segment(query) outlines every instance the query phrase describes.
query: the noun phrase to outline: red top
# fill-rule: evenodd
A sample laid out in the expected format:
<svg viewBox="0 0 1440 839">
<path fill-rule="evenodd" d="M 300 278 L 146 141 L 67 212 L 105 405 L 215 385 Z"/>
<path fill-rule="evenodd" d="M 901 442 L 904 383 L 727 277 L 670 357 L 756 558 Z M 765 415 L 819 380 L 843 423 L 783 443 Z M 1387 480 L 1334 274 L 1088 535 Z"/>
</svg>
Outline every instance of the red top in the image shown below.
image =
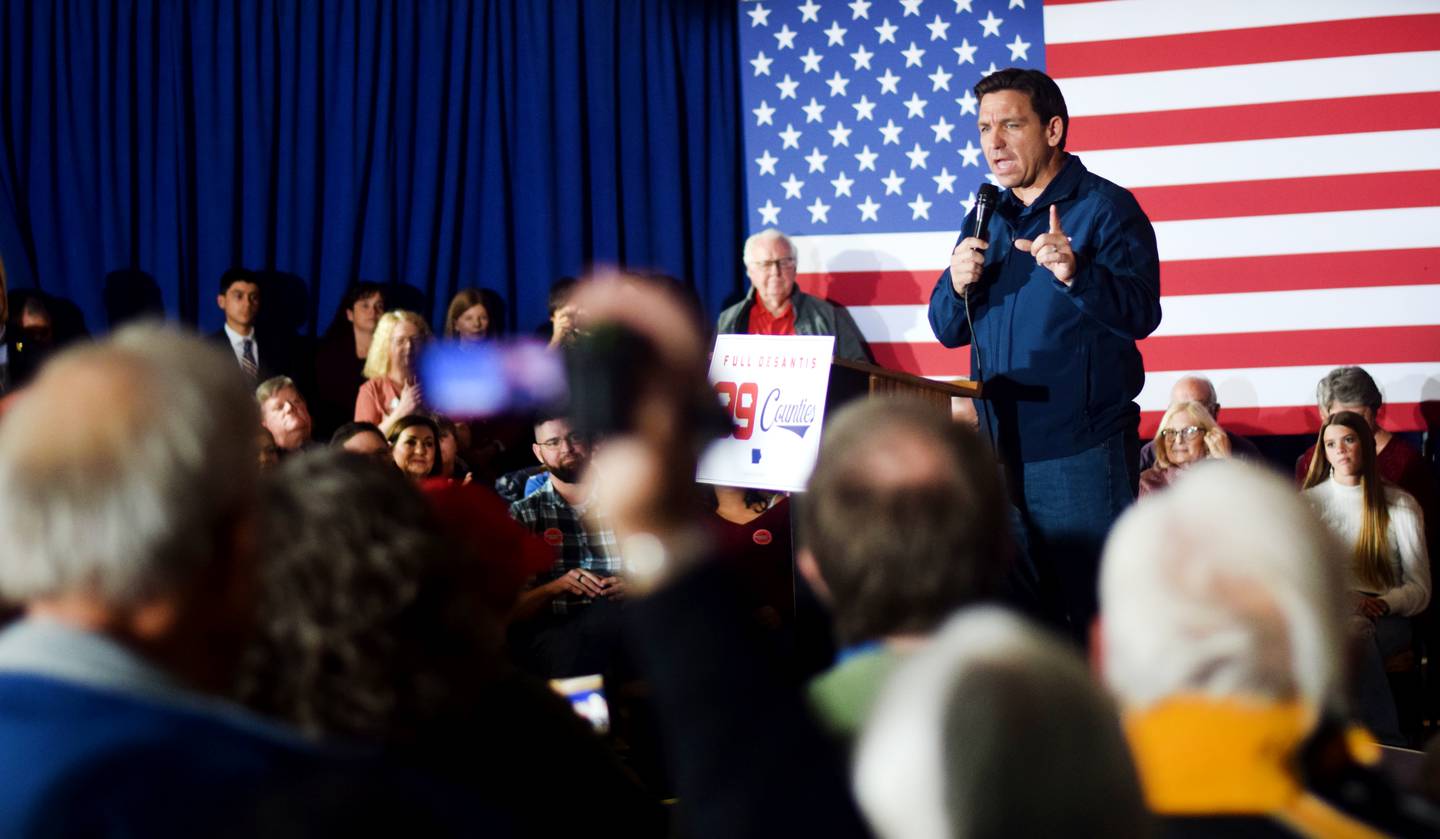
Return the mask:
<svg viewBox="0 0 1440 839">
<path fill-rule="evenodd" d="M 762 335 L 795 335 L 795 310 L 793 305 L 787 306 L 785 313 L 778 317 L 772 315 L 758 299 L 750 308 L 748 328 L 749 334 Z"/>
</svg>

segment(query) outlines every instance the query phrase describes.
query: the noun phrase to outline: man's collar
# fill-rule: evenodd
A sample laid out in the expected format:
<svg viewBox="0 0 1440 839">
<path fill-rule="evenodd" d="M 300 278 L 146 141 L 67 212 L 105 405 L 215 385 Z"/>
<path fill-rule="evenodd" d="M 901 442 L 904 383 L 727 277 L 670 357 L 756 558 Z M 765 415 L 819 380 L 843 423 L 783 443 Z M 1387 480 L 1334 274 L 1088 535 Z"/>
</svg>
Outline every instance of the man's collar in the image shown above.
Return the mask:
<svg viewBox="0 0 1440 839">
<path fill-rule="evenodd" d="M 1006 190 L 1002 193 L 1001 204 L 1008 204 L 1008 211 L 1011 216 L 1029 212 L 1047 211 L 1050 205 L 1073 196 L 1078 192 L 1080 181 L 1087 170 L 1077 155 L 1066 152 L 1061 168 L 1035 201 L 1027 206 L 1010 190 Z"/>
<path fill-rule="evenodd" d="M 224 331 L 232 345 L 237 345 L 246 340 L 250 340 L 253 346 L 258 344 L 253 326 L 250 335 L 242 335 L 232 329 L 227 321 L 224 325 Z"/>
</svg>

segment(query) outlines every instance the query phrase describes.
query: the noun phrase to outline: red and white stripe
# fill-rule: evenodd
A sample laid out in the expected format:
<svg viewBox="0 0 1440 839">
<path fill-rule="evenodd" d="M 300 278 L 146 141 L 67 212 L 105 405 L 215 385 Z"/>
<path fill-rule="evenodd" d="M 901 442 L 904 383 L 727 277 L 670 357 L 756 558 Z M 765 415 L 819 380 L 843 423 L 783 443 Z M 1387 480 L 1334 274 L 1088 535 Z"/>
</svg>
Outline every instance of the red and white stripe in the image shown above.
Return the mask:
<svg viewBox="0 0 1440 839">
<path fill-rule="evenodd" d="M 1149 434 L 1164 409 L 1172 382 L 1189 371 L 1205 373 L 1217 384 L 1228 425 L 1244 433 L 1301 433 L 1314 430 L 1314 383 L 1334 365 L 1361 364 L 1375 376 L 1387 398 L 1386 423 L 1395 431 L 1425 428 L 1420 405 L 1440 403 L 1440 0 L 1210 0 L 1204 4 L 1184 0 L 1048 0 L 1044 9 L 1048 72 L 1062 85 L 1072 117 L 1068 145 L 1095 172 L 1133 190 L 1155 225 L 1162 263 L 1163 322 L 1142 344 L 1148 379 L 1139 399 Z M 913 233 L 797 237 L 803 288 L 849 306 L 881 364 L 933 377 L 966 376 L 968 353 L 939 347 L 925 318 L 928 296 L 956 235 Z"/>
</svg>

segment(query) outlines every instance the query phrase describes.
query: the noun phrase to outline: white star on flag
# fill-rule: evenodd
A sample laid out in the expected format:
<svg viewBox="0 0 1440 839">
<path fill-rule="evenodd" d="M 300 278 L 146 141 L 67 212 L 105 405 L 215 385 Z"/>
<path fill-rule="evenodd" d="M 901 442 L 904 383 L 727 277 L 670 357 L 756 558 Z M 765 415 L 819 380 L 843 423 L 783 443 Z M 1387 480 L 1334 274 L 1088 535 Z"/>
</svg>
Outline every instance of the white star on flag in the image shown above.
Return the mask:
<svg viewBox="0 0 1440 839">
<path fill-rule="evenodd" d="M 870 59 L 874 57 L 874 53 L 866 50 L 862 44 L 855 52 L 849 55 L 854 60 L 854 70 L 867 69 L 871 69 Z"/>
<path fill-rule="evenodd" d="M 899 136 L 903 129 L 903 127 L 895 125 L 893 119 L 887 121 L 886 125 L 879 128 L 883 138 L 882 145 L 889 144 L 899 144 Z"/>
<path fill-rule="evenodd" d="M 848 139 L 853 130 L 844 127 L 843 123 L 837 121 L 834 128 L 827 130 L 832 138 L 832 148 L 843 145 L 848 147 Z"/>
<path fill-rule="evenodd" d="M 814 48 L 810 47 L 805 55 L 801 56 L 801 61 L 803 65 L 803 72 L 808 73 L 812 72 L 816 73 L 820 72 L 820 64 L 823 59 L 823 55 L 815 52 Z"/>
<path fill-rule="evenodd" d="M 938 122 L 930 126 L 935 134 L 935 142 L 952 142 L 951 135 L 955 127 L 953 124 L 949 124 L 945 119 L 943 115 L 941 115 Z"/>
<path fill-rule="evenodd" d="M 977 111 L 978 100 L 974 97 L 972 92 L 967 88 L 962 97 L 956 99 L 956 101 L 961 107 L 961 114 L 963 115 L 967 113 L 979 115 Z"/>
<path fill-rule="evenodd" d="M 1018 8 L 1025 9 L 1025 0 L 1009 0 L 1009 4 L 1008 8 Z"/>
<path fill-rule="evenodd" d="M 862 151 L 854 155 L 859 163 L 858 170 L 863 171 L 867 169 L 875 171 L 875 160 L 879 157 L 878 153 L 873 152 L 869 149 L 868 144 L 862 147 Z"/>
<path fill-rule="evenodd" d="M 1028 50 L 1031 45 L 1029 42 L 1022 41 L 1021 37 L 1017 34 L 1012 42 L 1007 45 L 1011 56 L 1011 61 L 1028 60 Z"/>
<path fill-rule="evenodd" d="M 925 200 L 922 194 L 917 193 L 915 200 L 907 204 L 912 210 L 912 220 L 922 218 L 929 219 L 928 211 L 933 204 Z"/>
<path fill-rule="evenodd" d="M 881 87 L 881 95 L 888 93 L 897 94 L 900 77 L 893 74 L 889 68 L 886 68 L 885 73 L 881 76 L 877 77 L 877 81 Z"/>
<path fill-rule="evenodd" d="M 777 50 L 794 49 L 794 40 L 798 32 L 789 29 L 788 25 L 783 25 L 781 29 L 773 34 L 777 42 Z"/>
<path fill-rule="evenodd" d="M 768 18 L 770 10 L 761 5 L 757 5 L 745 13 L 750 16 L 752 21 L 751 26 L 752 28 L 763 25 L 768 25 Z"/>
<path fill-rule="evenodd" d="M 974 145 L 971 141 L 967 140 L 966 147 L 957 151 L 963 158 L 963 166 L 979 166 L 979 160 L 982 150 Z"/>
<path fill-rule="evenodd" d="M 957 176 L 949 174 L 947 168 L 942 167 L 941 173 L 932 177 L 937 186 L 936 193 L 948 192 L 954 193 L 953 185 Z"/>
<path fill-rule="evenodd" d="M 852 107 L 856 110 L 857 116 L 857 121 L 869 119 L 873 121 L 873 112 L 877 103 L 871 102 L 863 93 L 857 102 L 852 103 Z"/>
<path fill-rule="evenodd" d="M 780 99 L 796 99 L 796 90 L 800 83 L 792 79 L 788 73 L 784 77 L 782 81 L 775 83 L 780 92 Z"/>
<path fill-rule="evenodd" d="M 868 9 L 872 4 L 866 0 L 856 0 L 848 4 L 852 11 L 852 19 L 858 19 L 863 17 L 868 19 Z"/>
<path fill-rule="evenodd" d="M 777 109 L 768 106 L 767 102 L 762 100 L 759 107 L 752 109 L 752 113 L 757 117 L 756 126 L 769 124 L 773 126 L 773 116 Z"/>
<path fill-rule="evenodd" d="M 910 160 L 910 169 L 919 168 L 926 168 L 926 162 L 929 152 L 921 148 L 918 141 L 912 150 L 905 153 Z"/>
<path fill-rule="evenodd" d="M 851 188 L 855 181 L 850 178 L 842 171 L 837 178 L 830 181 L 834 188 L 835 192 L 835 197 L 843 196 L 851 196 Z"/>
<path fill-rule="evenodd" d="M 837 70 L 831 79 L 826 80 L 826 84 L 830 87 L 830 94 L 832 97 L 845 95 L 849 80 L 841 76 Z"/>
<path fill-rule="evenodd" d="M 972 210 L 976 199 L 976 194 L 972 191 L 966 199 L 962 200 L 961 204 L 964 211 L 967 215 Z"/>
<path fill-rule="evenodd" d="M 838 21 L 832 21 L 832 25 L 829 29 L 823 30 L 827 37 L 827 46 L 844 46 L 844 38 L 848 30 L 839 26 Z"/>
<path fill-rule="evenodd" d="M 793 124 L 787 123 L 786 130 L 777 134 L 782 140 L 782 150 L 785 148 L 799 148 L 798 141 L 803 132 L 793 129 Z"/>
<path fill-rule="evenodd" d="M 811 223 L 828 222 L 828 212 L 831 206 L 822 203 L 821 199 L 817 196 L 812 204 L 807 208 L 811 214 Z"/>
<path fill-rule="evenodd" d="M 772 200 L 767 199 L 766 204 L 756 209 L 762 216 L 761 224 L 767 226 L 777 226 L 781 207 L 775 206 Z"/>
<path fill-rule="evenodd" d="M 912 97 L 903 103 L 907 109 L 907 118 L 913 118 L 917 117 L 924 118 L 924 110 L 929 101 L 918 98 L 918 93 L 912 93 Z"/>
<path fill-rule="evenodd" d="M 821 6 L 812 0 L 807 0 L 806 4 L 801 6 L 797 7 L 802 15 L 801 22 L 818 22 L 818 16 Z"/>
<path fill-rule="evenodd" d="M 861 221 L 869 220 L 878 222 L 878 211 L 881 205 L 875 202 L 868 194 L 864 203 L 857 205 L 857 209 L 861 211 Z"/>
<path fill-rule="evenodd" d="M 970 45 L 967 39 L 962 38 L 962 45 L 953 48 L 957 56 L 957 64 L 969 63 L 974 64 L 974 56 L 979 47 Z"/>
<path fill-rule="evenodd" d="M 759 175 L 776 175 L 775 166 L 779 159 L 771 155 L 768 149 L 763 151 L 761 156 L 753 161 L 759 165 Z"/>
<path fill-rule="evenodd" d="M 828 156 L 821 153 L 818 147 L 812 147 L 812 153 L 804 158 L 809 165 L 809 172 L 824 172 L 825 163 L 828 159 Z"/>
<path fill-rule="evenodd" d="M 958 14 L 962 12 L 973 12 L 972 4 L 973 0 L 956 0 L 956 6 L 955 13 Z"/>
<path fill-rule="evenodd" d="M 900 52 L 906 59 L 906 67 L 916 66 L 917 67 L 922 66 L 922 59 L 926 50 L 918 48 L 914 41 L 911 41 L 908 48 Z"/>
<path fill-rule="evenodd" d="M 755 69 L 754 76 L 766 75 L 770 75 L 770 66 L 773 60 L 765 56 L 764 52 L 760 51 L 755 58 L 749 61 Z"/>
<path fill-rule="evenodd" d="M 878 43 L 882 44 L 887 42 L 895 43 L 895 33 L 899 27 L 891 24 L 887 17 L 883 19 L 881 25 L 874 27 L 879 36 Z"/>
<path fill-rule="evenodd" d="M 885 195 L 896 194 L 902 194 L 902 186 L 906 179 L 896 173 L 894 169 L 891 169 L 888 176 L 880 180 L 886 186 Z"/>
<path fill-rule="evenodd" d="M 812 96 L 809 103 L 800 109 L 806 113 L 806 122 L 821 122 L 823 113 L 826 106 L 820 103 Z"/>
<path fill-rule="evenodd" d="M 920 16 L 919 7 L 924 0 L 900 0 L 901 4 L 904 8 L 904 12 L 902 16 Z"/>
<path fill-rule="evenodd" d="M 951 24 L 945 21 L 937 14 L 934 20 L 925 26 L 931 31 L 931 40 L 948 40 L 947 32 Z"/>
<path fill-rule="evenodd" d="M 995 17 L 992 9 L 987 14 L 985 19 L 979 21 L 984 29 L 983 37 L 994 36 L 999 37 L 999 28 L 1004 19 Z"/>
<path fill-rule="evenodd" d="M 805 183 L 797 179 L 792 172 L 790 176 L 786 181 L 782 181 L 781 184 L 785 191 L 787 199 L 799 199 L 801 196 L 801 191 Z"/>
<path fill-rule="evenodd" d="M 928 76 L 931 80 L 933 84 L 933 88 L 932 92 L 937 92 L 942 89 L 949 90 L 949 80 L 953 78 L 953 74 L 948 73 L 941 67 L 937 67 L 936 71 Z"/>
</svg>

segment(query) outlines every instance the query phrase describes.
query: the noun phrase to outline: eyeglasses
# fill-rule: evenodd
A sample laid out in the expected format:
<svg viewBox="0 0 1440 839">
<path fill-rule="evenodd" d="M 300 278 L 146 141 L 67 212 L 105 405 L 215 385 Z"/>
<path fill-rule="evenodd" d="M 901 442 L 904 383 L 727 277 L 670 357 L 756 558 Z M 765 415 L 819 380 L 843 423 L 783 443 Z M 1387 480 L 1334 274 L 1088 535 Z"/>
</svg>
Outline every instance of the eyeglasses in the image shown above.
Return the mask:
<svg viewBox="0 0 1440 839">
<path fill-rule="evenodd" d="M 786 270 L 795 268 L 798 260 L 794 257 L 783 258 L 764 261 L 750 262 L 749 265 L 758 272 L 764 273 L 773 269 L 780 270 Z"/>
<path fill-rule="evenodd" d="M 563 437 L 557 437 L 538 442 L 538 445 L 547 450 L 557 450 L 563 443 L 568 444 L 572 449 L 585 444 L 586 438 L 582 435 L 576 432 L 572 432 Z"/>
<path fill-rule="evenodd" d="M 1178 438 L 1179 440 L 1187 442 L 1205 433 L 1205 428 L 1193 425 L 1180 429 L 1164 429 L 1160 432 L 1160 436 L 1168 441 Z"/>
</svg>

